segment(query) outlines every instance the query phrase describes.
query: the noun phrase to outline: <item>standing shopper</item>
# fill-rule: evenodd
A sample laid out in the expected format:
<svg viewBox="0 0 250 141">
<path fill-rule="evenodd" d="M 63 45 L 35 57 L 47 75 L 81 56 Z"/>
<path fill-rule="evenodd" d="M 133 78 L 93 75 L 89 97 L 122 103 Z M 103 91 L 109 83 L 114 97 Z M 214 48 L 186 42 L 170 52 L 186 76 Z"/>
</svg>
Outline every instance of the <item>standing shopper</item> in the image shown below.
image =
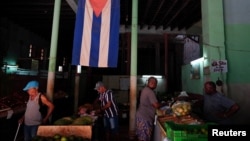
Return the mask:
<svg viewBox="0 0 250 141">
<path fill-rule="evenodd" d="M 36 136 L 36 135 L 38 128 L 39 125 L 47 123 L 54 109 L 54 107 L 53 103 L 49 101 L 49 99 L 38 91 L 39 85 L 40 84 L 36 81 L 29 81 L 23 90 L 26 91 L 29 95 L 29 99 L 27 103 L 25 112 L 24 116 L 20 119 L 19 120 L 19 124 L 23 123 L 24 121 L 24 141 L 31 141 L 34 136 Z M 48 107 L 47 112 L 47 113 L 43 118 L 40 111 L 39 98 L 40 94 L 41 96 L 41 102 Z"/>
<path fill-rule="evenodd" d="M 100 109 L 103 114 L 103 120 L 105 132 L 105 137 L 106 141 L 117 141 L 119 140 L 118 129 L 119 125 L 118 124 L 118 109 L 113 97 L 113 94 L 111 90 L 107 89 L 103 83 L 103 82 L 100 81 L 96 83 L 95 90 L 97 90 L 99 94 L 99 99 L 101 108 Z"/>
<path fill-rule="evenodd" d="M 213 81 L 209 81 L 204 84 L 205 95 L 204 93 L 204 106 L 203 104 L 204 115 L 205 119 L 210 122 L 215 122 L 219 124 L 232 124 L 232 122 L 230 119 L 230 117 L 236 113 L 239 109 L 239 105 L 235 102 L 219 92 L 216 91 L 216 85 Z"/>
<path fill-rule="evenodd" d="M 136 134 L 139 141 L 149 141 L 151 140 L 154 126 L 155 115 L 156 113 L 156 109 L 160 107 L 160 104 L 157 99 L 154 91 L 153 91 L 157 86 L 157 79 L 153 77 L 149 77 L 148 80 L 147 85 L 142 89 L 141 94 L 139 99 L 140 101 L 136 114 Z"/>
</svg>

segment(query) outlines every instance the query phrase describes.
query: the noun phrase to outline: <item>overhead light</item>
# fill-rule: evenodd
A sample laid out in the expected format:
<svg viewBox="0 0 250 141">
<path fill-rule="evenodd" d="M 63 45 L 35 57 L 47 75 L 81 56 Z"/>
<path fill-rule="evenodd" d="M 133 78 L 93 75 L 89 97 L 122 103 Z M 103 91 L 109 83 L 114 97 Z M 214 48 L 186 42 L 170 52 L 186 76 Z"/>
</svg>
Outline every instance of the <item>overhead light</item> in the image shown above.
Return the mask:
<svg viewBox="0 0 250 141">
<path fill-rule="evenodd" d="M 175 37 L 175 38 L 179 40 L 183 40 L 185 37 L 185 35 L 180 35 L 182 34 L 178 35 Z"/>
<path fill-rule="evenodd" d="M 77 73 L 80 74 L 81 72 L 81 65 L 77 65 Z"/>
<path fill-rule="evenodd" d="M 63 72 L 63 67 L 61 66 L 58 67 L 58 72 Z"/>
<path fill-rule="evenodd" d="M 191 65 L 193 65 L 201 62 L 204 61 L 204 57 L 200 57 L 202 58 L 199 58 L 195 60 L 191 61 Z"/>
<path fill-rule="evenodd" d="M 154 78 L 160 79 L 163 77 L 160 75 L 142 75 L 143 78 L 156 77 Z"/>
</svg>

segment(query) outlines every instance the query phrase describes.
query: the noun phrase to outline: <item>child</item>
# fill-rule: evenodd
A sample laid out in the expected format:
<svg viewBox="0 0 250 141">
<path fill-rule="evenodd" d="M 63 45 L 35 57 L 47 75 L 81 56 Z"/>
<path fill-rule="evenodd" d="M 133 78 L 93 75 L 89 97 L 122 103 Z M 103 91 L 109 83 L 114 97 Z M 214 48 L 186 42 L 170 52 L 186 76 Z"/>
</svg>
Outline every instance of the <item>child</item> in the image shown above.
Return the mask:
<svg viewBox="0 0 250 141">
<path fill-rule="evenodd" d="M 94 116 L 93 105 L 88 103 L 84 103 L 86 104 L 80 106 L 78 109 L 78 114 L 80 117 L 88 115 L 90 115 Z"/>
<path fill-rule="evenodd" d="M 83 105 L 79 107 L 78 110 L 78 114 L 80 117 L 84 116 L 89 115 L 89 111 L 88 108 Z"/>
</svg>

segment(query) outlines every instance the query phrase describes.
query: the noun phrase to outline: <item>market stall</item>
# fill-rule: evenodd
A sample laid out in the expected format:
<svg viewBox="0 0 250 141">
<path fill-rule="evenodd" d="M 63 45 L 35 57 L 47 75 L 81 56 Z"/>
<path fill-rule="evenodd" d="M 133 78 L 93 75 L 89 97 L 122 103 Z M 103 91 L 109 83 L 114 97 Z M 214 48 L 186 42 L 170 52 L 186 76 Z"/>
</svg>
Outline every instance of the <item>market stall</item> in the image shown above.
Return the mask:
<svg viewBox="0 0 250 141">
<path fill-rule="evenodd" d="M 44 137 L 51 138 L 60 138 L 62 141 L 62 138 L 67 138 L 65 139 L 72 138 L 80 138 L 85 140 L 89 140 L 90 141 L 92 136 L 92 126 L 90 125 L 67 125 L 61 126 L 55 125 L 52 125 L 48 126 L 39 126 L 37 133 L 37 137 L 41 137 L 46 138 Z"/>
<path fill-rule="evenodd" d="M 154 139 L 154 140 L 163 141 L 183 141 L 183 140 L 187 141 L 187 140 L 207 141 L 207 132 L 208 126 L 210 123 L 203 122 L 203 121 L 197 118 L 191 116 L 175 117 L 171 115 L 166 115 L 164 116 L 160 116 L 156 122 L 155 126 Z"/>
<path fill-rule="evenodd" d="M 5 118 L 9 119 L 11 118 L 13 114 L 18 114 L 24 112 L 26 107 L 26 103 L 28 99 L 28 95 L 26 93 L 20 92 L 16 92 L 11 95 L 3 97 L 0 100 L 0 118 Z"/>
<path fill-rule="evenodd" d="M 161 141 L 194 141 L 207 141 L 208 139 L 207 135 L 208 133 L 207 128 L 208 130 L 208 125 L 212 123 L 207 123 L 202 119 L 194 113 L 192 111 L 193 102 L 182 100 L 170 104 L 169 106 L 166 106 L 158 110 L 157 111 L 157 119 L 155 123 L 154 140 Z"/>
<path fill-rule="evenodd" d="M 40 125 L 38 129 L 36 138 L 47 138 L 45 139 L 51 138 L 55 139 L 56 138 L 60 138 L 62 141 L 62 138 L 68 139 L 73 138 L 79 140 L 90 141 L 92 137 L 93 126 L 94 126 L 96 119 L 96 117 L 89 115 L 85 115 L 87 116 L 75 117 L 77 116 L 63 117 L 57 120 L 51 125 Z"/>
</svg>

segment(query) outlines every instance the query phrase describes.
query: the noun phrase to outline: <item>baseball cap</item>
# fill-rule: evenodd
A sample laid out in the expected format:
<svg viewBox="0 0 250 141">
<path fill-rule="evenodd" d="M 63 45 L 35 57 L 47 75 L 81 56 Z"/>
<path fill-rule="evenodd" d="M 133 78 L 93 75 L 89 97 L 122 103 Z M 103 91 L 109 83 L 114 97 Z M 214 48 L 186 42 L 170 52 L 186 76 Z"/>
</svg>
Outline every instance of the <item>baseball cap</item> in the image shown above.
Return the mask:
<svg viewBox="0 0 250 141">
<path fill-rule="evenodd" d="M 99 80 L 96 84 L 94 89 L 97 90 L 102 86 L 104 86 L 104 83 L 100 81 Z"/>
<path fill-rule="evenodd" d="M 38 88 L 39 87 L 39 83 L 36 81 L 31 81 L 27 83 L 27 85 L 22 89 L 25 91 L 29 90 L 31 88 Z"/>
</svg>

